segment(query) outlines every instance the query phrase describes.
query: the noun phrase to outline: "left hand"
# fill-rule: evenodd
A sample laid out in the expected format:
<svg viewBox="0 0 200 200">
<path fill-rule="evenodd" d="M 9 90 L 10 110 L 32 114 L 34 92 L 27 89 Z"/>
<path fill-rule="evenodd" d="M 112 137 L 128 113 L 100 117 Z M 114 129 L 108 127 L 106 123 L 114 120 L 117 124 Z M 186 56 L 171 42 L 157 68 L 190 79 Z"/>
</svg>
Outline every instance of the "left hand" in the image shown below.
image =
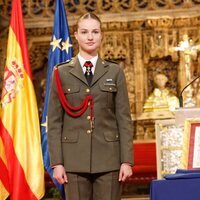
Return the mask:
<svg viewBox="0 0 200 200">
<path fill-rule="evenodd" d="M 120 168 L 119 177 L 119 181 L 125 182 L 125 181 L 128 177 L 132 176 L 132 167 L 127 163 L 122 163 Z"/>
<path fill-rule="evenodd" d="M 67 176 L 65 170 L 64 166 L 60 164 L 55 166 L 54 165 L 53 172 L 53 176 L 57 181 L 59 184 L 63 184 L 68 182 Z"/>
</svg>

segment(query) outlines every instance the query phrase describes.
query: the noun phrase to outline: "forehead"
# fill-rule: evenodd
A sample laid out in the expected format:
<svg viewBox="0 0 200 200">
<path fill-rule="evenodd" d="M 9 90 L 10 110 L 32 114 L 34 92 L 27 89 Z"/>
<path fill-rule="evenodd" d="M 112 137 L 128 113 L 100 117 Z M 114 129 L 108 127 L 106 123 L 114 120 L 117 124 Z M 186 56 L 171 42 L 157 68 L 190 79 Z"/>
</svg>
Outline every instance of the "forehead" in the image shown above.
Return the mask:
<svg viewBox="0 0 200 200">
<path fill-rule="evenodd" d="M 84 19 L 80 20 L 78 24 L 78 28 L 85 29 L 100 29 L 100 22 L 95 19 L 89 18 L 88 19 Z"/>
<path fill-rule="evenodd" d="M 155 79 L 156 80 L 167 80 L 167 77 L 161 74 L 160 74 L 156 76 Z"/>
</svg>

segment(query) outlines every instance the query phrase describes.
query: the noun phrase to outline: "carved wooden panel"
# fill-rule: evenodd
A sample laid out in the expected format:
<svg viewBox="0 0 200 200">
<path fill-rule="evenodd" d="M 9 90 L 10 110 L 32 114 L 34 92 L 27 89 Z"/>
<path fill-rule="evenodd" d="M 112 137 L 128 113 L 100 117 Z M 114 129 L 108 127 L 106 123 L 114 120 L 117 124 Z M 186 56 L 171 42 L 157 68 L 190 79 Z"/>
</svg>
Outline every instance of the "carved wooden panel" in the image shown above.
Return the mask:
<svg viewBox="0 0 200 200">
<path fill-rule="evenodd" d="M 200 5 L 200 0 L 168 0 L 170 1 L 162 0 L 128 0 L 124 1 L 120 0 L 89 0 L 85 1 L 77 0 L 64 0 L 65 8 L 66 6 L 67 13 L 71 13 L 80 14 L 88 11 L 91 12 L 95 12 L 99 14 L 104 13 L 117 13 L 126 12 L 126 13 L 157 10 L 158 11 L 163 10 L 172 9 L 176 10 L 183 9 L 193 8 Z M 27 0 L 22 0 L 23 8 L 23 13 L 26 19 L 30 19 L 29 18 L 33 19 L 37 17 L 51 18 L 55 8 L 55 0 L 33 0 L 25 1 Z M 0 3 L 1 16 L 3 16 L 6 20 L 9 16 L 9 13 L 11 9 L 11 0 L 1 0 Z"/>
<path fill-rule="evenodd" d="M 100 55 L 104 58 L 118 62 L 124 70 L 126 77 L 133 120 L 137 120 L 140 115 L 143 111 L 143 106 L 146 98 L 153 89 L 152 81 L 155 73 L 163 71 L 169 77 L 169 87 L 174 93 L 178 95 L 181 89 L 186 85 L 185 64 L 183 52 L 171 51 L 170 49 L 177 46 L 182 39 L 182 35 L 186 34 L 192 39 L 194 44 L 200 44 L 200 17 L 199 13 L 200 5 L 200 0 L 189 0 L 185 1 L 181 0 L 170 1 L 160 0 L 129 0 L 125 1 L 117 0 L 89 0 L 85 1 L 75 0 L 64 0 L 70 27 L 70 32 L 72 37 L 74 54 L 78 53 L 78 47 L 73 34 L 75 30 L 75 22 L 79 15 L 87 11 L 93 11 L 99 15 L 103 22 L 103 28 L 104 36 L 102 45 L 100 51 Z M 23 12 L 25 23 L 30 59 L 39 106 L 42 107 L 43 99 L 44 82 L 46 75 L 47 59 L 50 39 L 52 34 L 53 16 L 55 8 L 55 0 L 31 0 L 27 1 L 23 0 Z M 11 0 L 0 0 L 0 75 L 1 82 L 3 69 L 5 64 L 6 52 L 7 36 L 11 6 Z M 191 57 L 191 64 L 192 78 L 200 74 L 200 52 L 197 52 L 196 56 Z M 154 123 L 152 120 L 146 121 L 138 121 L 138 131 L 141 132 L 140 126 L 144 128 L 144 132 L 152 132 L 152 128 Z M 198 106 L 200 106 L 200 93 L 199 89 L 200 81 L 197 80 L 194 84 L 194 95 Z M 169 17 L 169 13 L 173 13 L 173 17 Z M 143 135 L 143 138 L 148 137 Z"/>
<path fill-rule="evenodd" d="M 133 62 L 131 58 L 133 57 L 133 53 L 132 49 L 134 48 L 133 45 L 133 34 L 129 31 L 130 32 L 120 31 L 105 31 L 104 33 L 104 37 L 102 45 L 100 51 L 100 55 L 105 59 L 118 62 L 124 70 L 126 77 L 128 87 L 130 104 L 132 112 L 135 113 L 135 101 L 134 74 Z M 120 30 L 120 24 L 118 24 L 119 28 L 118 30 Z"/>
</svg>

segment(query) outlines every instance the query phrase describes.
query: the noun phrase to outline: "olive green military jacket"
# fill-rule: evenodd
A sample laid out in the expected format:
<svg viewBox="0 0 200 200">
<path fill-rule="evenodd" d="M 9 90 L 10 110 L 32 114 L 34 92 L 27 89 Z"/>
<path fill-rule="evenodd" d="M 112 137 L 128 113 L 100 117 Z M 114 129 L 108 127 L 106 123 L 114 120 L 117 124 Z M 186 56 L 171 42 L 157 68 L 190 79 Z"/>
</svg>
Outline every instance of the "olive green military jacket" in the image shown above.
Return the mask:
<svg viewBox="0 0 200 200">
<path fill-rule="evenodd" d="M 77 57 L 76 57 L 69 62 L 58 65 L 58 69 L 64 93 L 69 103 L 73 106 L 79 106 L 83 100 L 88 95 L 92 95 L 94 102 L 94 128 L 91 133 L 90 114 L 90 107 L 79 117 L 74 118 L 65 112 L 59 100 L 54 75 L 52 76 L 48 110 L 48 140 L 50 156 L 50 161 L 52 166 L 59 164 L 63 164 L 67 172 L 76 172 L 95 173 L 112 171 L 120 168 L 121 163 L 128 163 L 133 164 L 132 137 L 133 132 L 126 83 L 123 71 L 117 64 L 105 61 L 99 58 L 98 58 L 92 82 L 90 86 L 88 84 Z"/>
</svg>

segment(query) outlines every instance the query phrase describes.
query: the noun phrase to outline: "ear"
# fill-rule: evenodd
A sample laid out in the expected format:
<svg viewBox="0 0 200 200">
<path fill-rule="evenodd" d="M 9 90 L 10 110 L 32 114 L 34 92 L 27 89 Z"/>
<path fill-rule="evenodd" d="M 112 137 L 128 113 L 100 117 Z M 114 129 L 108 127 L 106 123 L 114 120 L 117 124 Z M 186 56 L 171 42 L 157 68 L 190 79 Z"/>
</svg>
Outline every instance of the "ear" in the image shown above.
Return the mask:
<svg viewBox="0 0 200 200">
<path fill-rule="evenodd" d="M 77 32 L 74 32 L 74 35 L 77 41 Z"/>
</svg>

